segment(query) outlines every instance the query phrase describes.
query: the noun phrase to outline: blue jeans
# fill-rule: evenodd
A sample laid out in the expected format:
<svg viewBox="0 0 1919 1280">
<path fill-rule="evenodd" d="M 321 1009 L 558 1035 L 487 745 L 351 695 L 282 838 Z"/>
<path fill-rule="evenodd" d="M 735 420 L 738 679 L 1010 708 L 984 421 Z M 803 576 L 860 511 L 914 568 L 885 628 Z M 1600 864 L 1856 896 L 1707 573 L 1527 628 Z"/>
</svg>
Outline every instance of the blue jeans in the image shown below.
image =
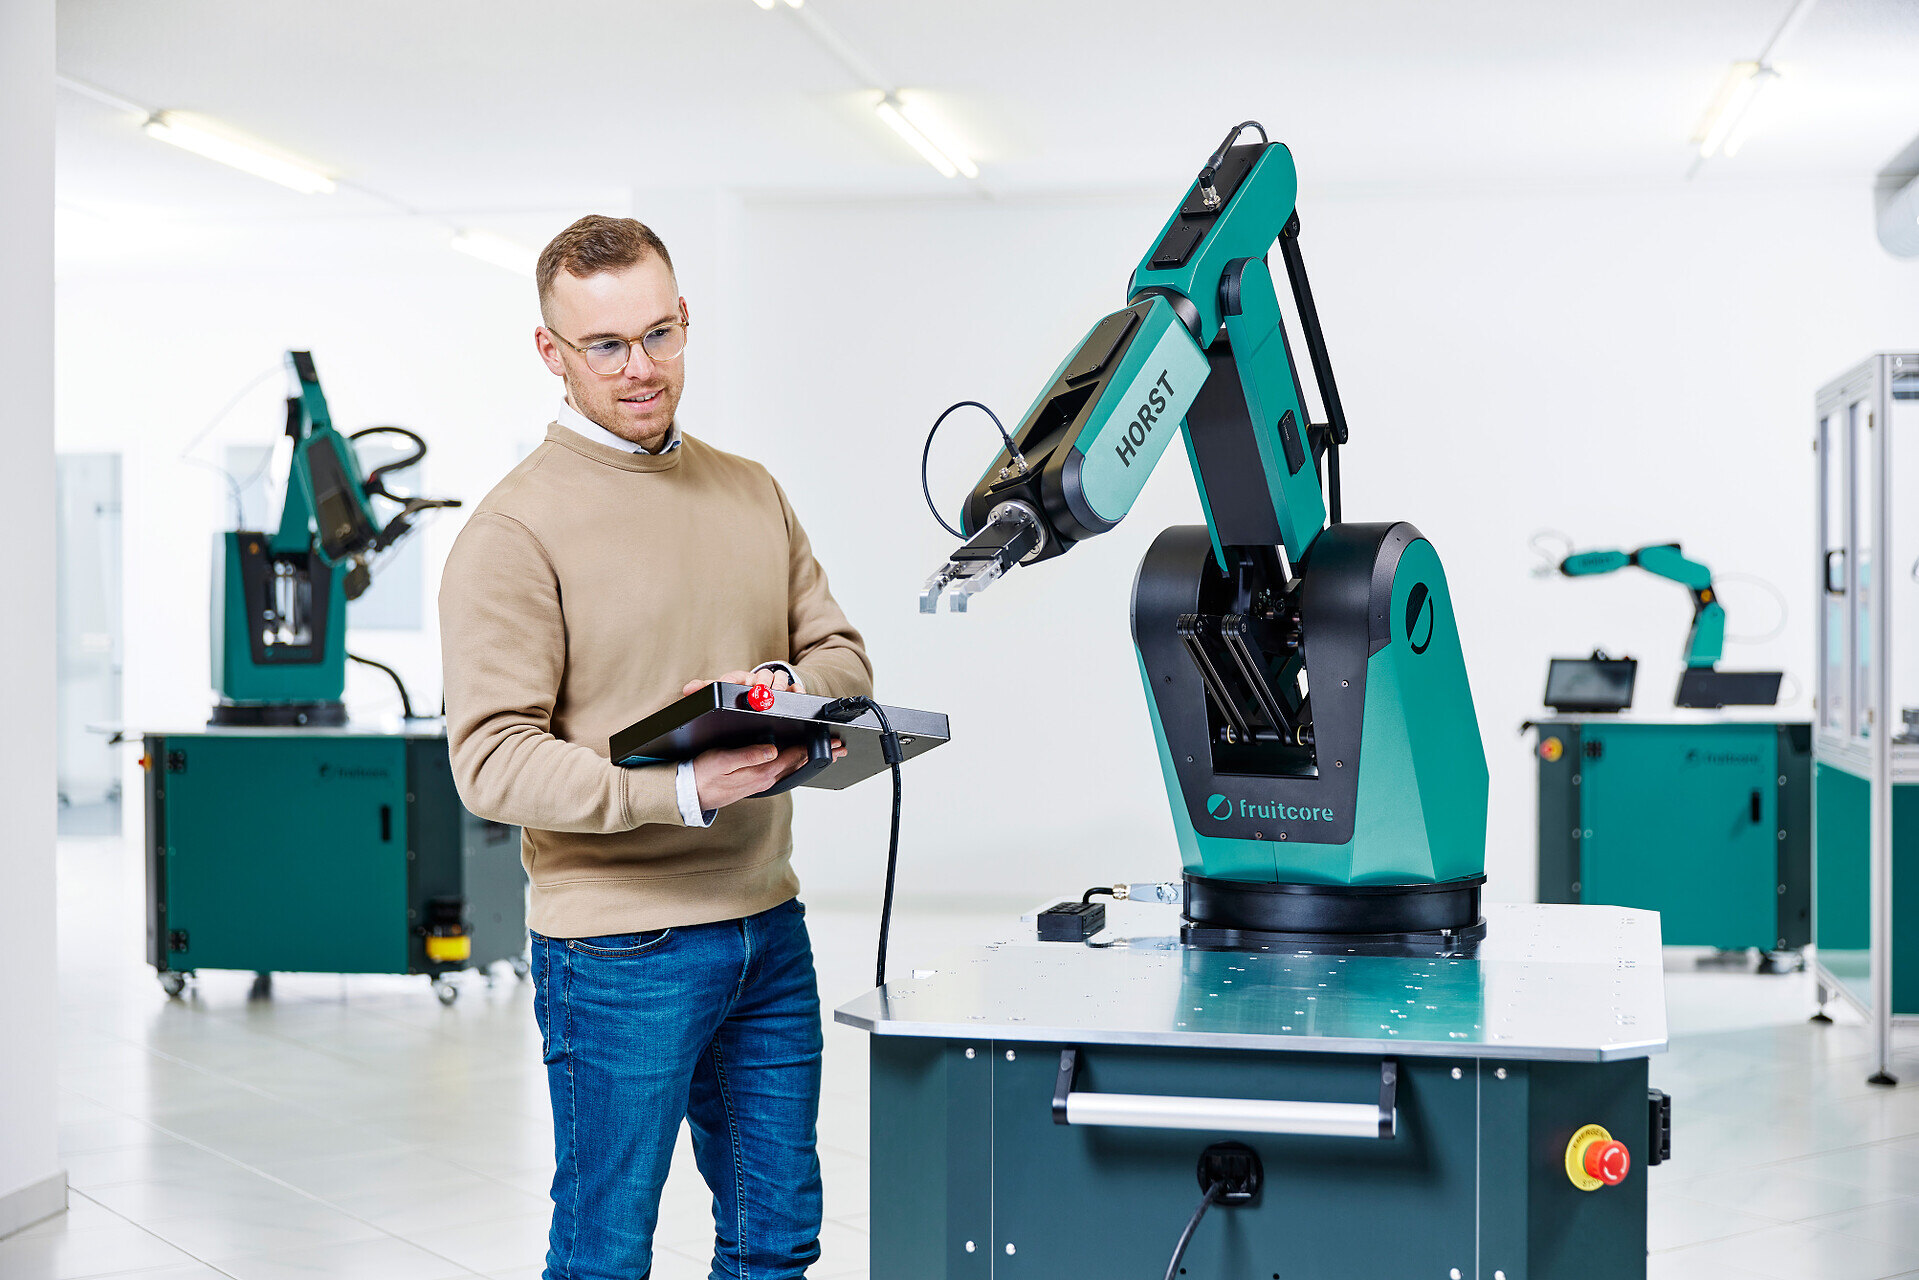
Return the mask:
<svg viewBox="0 0 1919 1280">
<path fill-rule="evenodd" d="M 749 918 L 632 934 L 574 939 L 531 937 L 536 1004 L 555 1122 L 554 1210 L 544 1280 L 644 1280 L 650 1272 L 660 1197 L 682 1117 L 689 1122 L 697 1164 L 714 1197 L 715 1245 L 712 1280 L 795 1280 L 818 1258 L 822 1205 L 816 1138 L 823 1040 L 814 966 L 802 907 L 796 899 Z"/>
</svg>

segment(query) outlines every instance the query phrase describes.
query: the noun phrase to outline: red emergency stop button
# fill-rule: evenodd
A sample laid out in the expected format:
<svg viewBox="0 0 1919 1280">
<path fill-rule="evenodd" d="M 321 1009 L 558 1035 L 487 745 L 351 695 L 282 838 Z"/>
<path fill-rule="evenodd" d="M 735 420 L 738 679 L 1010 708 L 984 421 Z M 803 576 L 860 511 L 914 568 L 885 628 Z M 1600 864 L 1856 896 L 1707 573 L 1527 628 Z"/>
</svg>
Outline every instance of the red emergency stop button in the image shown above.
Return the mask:
<svg viewBox="0 0 1919 1280">
<path fill-rule="evenodd" d="M 748 706 L 753 710 L 761 712 L 770 711 L 775 703 L 775 694 L 768 685 L 756 684 L 747 689 L 746 698 Z"/>
<path fill-rule="evenodd" d="M 1587 1174 L 1609 1185 L 1618 1186 L 1628 1174 L 1631 1162 L 1629 1152 L 1624 1144 L 1616 1140 L 1593 1142 L 1587 1146 L 1582 1162 Z"/>
<path fill-rule="evenodd" d="M 1631 1167 L 1630 1154 L 1625 1144 L 1614 1139 L 1604 1127 L 1596 1124 L 1587 1124 L 1574 1133 L 1567 1146 L 1565 1157 L 1565 1168 L 1570 1181 L 1581 1191 L 1594 1191 L 1606 1186 L 1616 1186 L 1624 1181 Z"/>
</svg>

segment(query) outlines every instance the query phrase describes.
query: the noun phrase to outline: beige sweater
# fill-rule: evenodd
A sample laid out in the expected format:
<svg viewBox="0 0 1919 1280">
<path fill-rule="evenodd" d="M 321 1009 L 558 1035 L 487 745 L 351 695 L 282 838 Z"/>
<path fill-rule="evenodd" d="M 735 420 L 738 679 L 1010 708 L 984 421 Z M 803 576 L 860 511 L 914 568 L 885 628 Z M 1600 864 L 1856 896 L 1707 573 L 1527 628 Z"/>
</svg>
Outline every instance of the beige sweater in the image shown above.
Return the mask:
<svg viewBox="0 0 1919 1280">
<path fill-rule="evenodd" d="M 672 764 L 622 769 L 607 760 L 609 736 L 678 698 L 685 683 L 779 658 L 793 664 L 810 694 L 871 694 L 871 670 L 861 638 L 838 607 L 786 496 L 763 467 L 684 435 L 681 448 L 656 456 L 619 451 L 553 424 L 544 441 L 478 505 L 449 555 L 439 596 L 449 743 L 458 791 L 474 814 L 523 827 L 522 858 L 531 883 L 529 927 L 549 937 L 581 937 L 694 924 L 749 915 L 790 899 L 799 887 L 790 863 L 792 801 L 786 796 L 742 801 L 722 810 L 708 829 L 688 828 L 679 815 Z"/>
</svg>

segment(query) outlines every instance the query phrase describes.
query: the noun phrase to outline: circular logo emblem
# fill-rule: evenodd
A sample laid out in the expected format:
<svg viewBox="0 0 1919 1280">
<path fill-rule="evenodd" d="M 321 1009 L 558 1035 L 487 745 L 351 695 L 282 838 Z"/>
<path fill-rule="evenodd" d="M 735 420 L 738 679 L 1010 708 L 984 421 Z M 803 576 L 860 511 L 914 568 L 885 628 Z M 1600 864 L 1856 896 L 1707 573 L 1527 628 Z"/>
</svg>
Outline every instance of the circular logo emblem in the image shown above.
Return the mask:
<svg viewBox="0 0 1919 1280">
<path fill-rule="evenodd" d="M 1207 808 L 1212 817 L 1218 820 L 1225 820 L 1231 816 L 1232 810 L 1232 805 L 1228 798 L 1221 794 L 1214 794 L 1207 800 Z"/>
<path fill-rule="evenodd" d="M 1416 583 L 1410 591 L 1406 606 L 1404 623 L 1407 639 L 1414 654 L 1423 654 L 1431 643 L 1435 627 L 1434 608 L 1428 587 L 1423 583 Z"/>
</svg>

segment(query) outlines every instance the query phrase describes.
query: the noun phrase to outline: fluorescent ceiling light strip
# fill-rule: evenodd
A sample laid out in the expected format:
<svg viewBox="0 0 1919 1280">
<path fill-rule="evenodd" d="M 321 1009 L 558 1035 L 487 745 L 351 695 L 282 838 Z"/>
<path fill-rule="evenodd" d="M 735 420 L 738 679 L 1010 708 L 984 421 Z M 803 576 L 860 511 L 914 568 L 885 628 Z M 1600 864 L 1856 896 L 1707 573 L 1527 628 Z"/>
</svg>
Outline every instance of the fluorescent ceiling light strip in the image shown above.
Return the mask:
<svg viewBox="0 0 1919 1280">
<path fill-rule="evenodd" d="M 1721 88 L 1707 122 L 1702 128 L 1699 151 L 1702 158 L 1710 158 L 1717 152 L 1744 115 L 1759 91 L 1761 76 L 1767 70 L 1757 63 L 1734 64 L 1727 81 Z"/>
<path fill-rule="evenodd" d="M 512 241 L 489 232 L 463 228 L 454 234 L 449 243 L 450 248 L 479 260 L 529 278 L 534 277 L 536 256 L 532 251 Z"/>
<path fill-rule="evenodd" d="M 144 130 L 149 136 L 206 158 L 307 194 L 330 194 L 337 188 L 330 176 L 312 166 L 233 136 L 192 123 L 171 112 L 156 112 L 145 121 Z"/>
<path fill-rule="evenodd" d="M 948 178 L 958 176 L 958 166 L 900 112 L 891 96 L 880 99 L 875 108 L 877 114 L 944 176 Z"/>
<path fill-rule="evenodd" d="M 979 174 L 978 167 L 964 151 L 952 143 L 943 130 L 927 119 L 925 112 L 917 107 L 911 107 L 895 98 L 905 115 L 910 109 L 909 120 L 935 148 L 948 158 L 957 169 L 968 179 L 976 179 Z"/>
<path fill-rule="evenodd" d="M 1722 146 L 1723 154 L 1728 157 L 1735 156 L 1749 136 L 1754 123 L 1762 113 L 1757 110 L 1757 105 L 1769 84 L 1779 79 L 1779 72 L 1769 67 L 1763 66 L 1749 81 L 1753 88 L 1726 135 Z"/>
</svg>

